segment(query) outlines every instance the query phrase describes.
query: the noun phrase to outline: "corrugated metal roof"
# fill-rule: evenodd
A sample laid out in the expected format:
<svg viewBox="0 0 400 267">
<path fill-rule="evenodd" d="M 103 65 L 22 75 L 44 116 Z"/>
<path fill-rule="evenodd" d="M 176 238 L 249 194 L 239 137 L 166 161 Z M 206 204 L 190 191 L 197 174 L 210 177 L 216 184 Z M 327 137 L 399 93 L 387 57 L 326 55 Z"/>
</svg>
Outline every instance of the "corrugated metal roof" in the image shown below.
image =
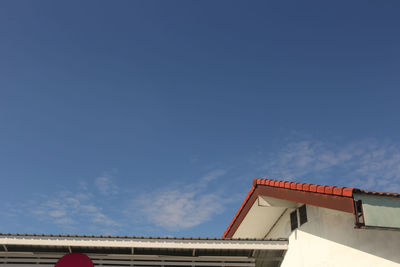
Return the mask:
<svg viewBox="0 0 400 267">
<path fill-rule="evenodd" d="M 88 255 L 96 265 L 123 266 L 214 266 L 234 266 L 279 267 L 288 246 L 288 239 L 229 239 L 200 237 L 196 238 L 178 237 L 155 237 L 80 235 L 21 234 L 12 234 L 0 233 L 0 265 L 6 264 L 23 263 L 27 266 L 34 265 L 46 267 L 54 266 L 57 260 L 67 253 L 82 253 Z"/>
<path fill-rule="evenodd" d="M 14 237 L 12 236 L 21 237 L 48 237 L 55 238 L 53 237 L 68 238 L 93 238 L 100 239 L 104 238 L 104 239 L 108 238 L 117 239 L 151 239 L 160 240 L 164 239 L 169 240 L 214 240 L 219 241 L 230 240 L 241 241 L 239 240 L 248 241 L 288 241 L 284 238 L 272 239 L 266 239 L 258 238 L 260 239 L 250 238 L 226 238 L 204 237 L 172 237 L 168 236 L 164 237 L 156 237 L 148 236 L 150 237 L 142 236 L 117 236 L 107 235 L 109 236 L 103 235 L 80 235 L 58 234 L 28 234 L 14 233 L 16 234 L 10 233 L 0 233 L 0 236 L 5 237 Z"/>
</svg>

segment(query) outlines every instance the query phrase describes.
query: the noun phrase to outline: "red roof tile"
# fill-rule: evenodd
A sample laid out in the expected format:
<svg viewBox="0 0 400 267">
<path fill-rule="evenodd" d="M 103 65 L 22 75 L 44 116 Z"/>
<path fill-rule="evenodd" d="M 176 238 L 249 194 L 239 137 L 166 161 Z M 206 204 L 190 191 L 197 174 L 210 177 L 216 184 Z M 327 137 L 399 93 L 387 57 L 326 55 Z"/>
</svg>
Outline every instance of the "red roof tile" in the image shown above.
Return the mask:
<svg viewBox="0 0 400 267">
<path fill-rule="evenodd" d="M 353 188 L 341 187 L 337 187 L 324 185 L 320 185 L 300 183 L 293 182 L 287 181 L 278 181 L 267 179 L 255 179 L 253 182 L 253 186 L 262 185 L 266 185 L 276 187 L 284 188 L 294 190 L 307 191 L 320 193 L 325 194 L 336 195 L 346 197 L 353 197 L 353 191 L 355 190 L 358 192 L 373 192 L 375 191 L 367 191 Z M 397 193 L 385 193 L 393 195 Z M 376 194 L 380 192 L 375 192 Z"/>
<path fill-rule="evenodd" d="M 309 191 L 313 192 L 317 192 L 317 185 L 311 184 L 310 186 L 310 190 Z"/>
<path fill-rule="evenodd" d="M 336 195 L 342 195 L 343 189 L 343 187 L 335 187 L 333 190 L 333 194 Z"/>
<path fill-rule="evenodd" d="M 297 188 L 297 183 L 293 183 L 293 181 L 290 185 L 290 189 L 292 189 L 296 190 Z"/>
<path fill-rule="evenodd" d="M 325 186 L 320 185 L 318 186 L 317 187 L 317 192 L 320 193 L 325 193 Z"/>
<path fill-rule="evenodd" d="M 296 188 L 297 190 L 301 190 L 302 192 L 303 188 L 303 185 L 305 184 L 301 183 L 298 183 Z"/>
<path fill-rule="evenodd" d="M 310 189 L 310 184 L 303 184 L 302 188 L 303 186 L 303 191 L 309 191 L 310 190 L 309 187 Z"/>
<path fill-rule="evenodd" d="M 327 194 L 333 194 L 333 190 L 334 186 L 326 186 L 325 191 Z"/>
</svg>

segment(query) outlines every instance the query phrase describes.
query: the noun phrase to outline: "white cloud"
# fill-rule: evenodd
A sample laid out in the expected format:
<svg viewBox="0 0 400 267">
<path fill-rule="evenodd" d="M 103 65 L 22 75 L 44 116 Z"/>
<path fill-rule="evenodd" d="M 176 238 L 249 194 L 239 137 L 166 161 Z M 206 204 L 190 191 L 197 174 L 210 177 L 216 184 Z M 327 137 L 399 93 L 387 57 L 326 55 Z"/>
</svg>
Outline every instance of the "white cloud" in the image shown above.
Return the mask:
<svg viewBox="0 0 400 267">
<path fill-rule="evenodd" d="M 202 195 L 195 192 L 186 192 L 177 190 L 158 191 L 152 198 L 145 198 L 143 197 L 137 200 L 137 204 L 141 206 L 140 212 L 145 215 L 149 222 L 169 230 L 176 230 L 189 228 L 200 224 L 210 219 L 212 215 L 217 214 L 223 211 L 223 199 L 215 194 L 208 194 Z"/>
<path fill-rule="evenodd" d="M 113 178 L 110 174 L 108 174 L 106 173 L 101 176 L 96 178 L 95 181 L 95 185 L 97 189 L 101 194 L 106 196 L 118 194 L 118 186 L 114 183 Z"/>
<path fill-rule="evenodd" d="M 221 193 L 209 188 L 209 184 L 222 177 L 226 174 L 226 170 L 218 169 L 205 174 L 191 184 L 166 188 L 161 188 L 155 192 L 142 192 L 135 200 L 133 205 L 127 205 L 123 198 L 127 196 L 122 193 L 117 195 L 118 199 L 114 197 L 118 190 L 111 176 L 105 175 L 96 178 L 93 182 L 94 187 L 91 187 L 89 182 L 81 182 L 76 184 L 76 188 L 45 194 L 37 194 L 25 203 L 19 203 L 8 207 L 9 213 L 13 210 L 17 210 L 16 217 L 26 217 L 36 222 L 43 222 L 43 225 L 52 225 L 61 230 L 73 233 L 84 231 L 100 232 L 104 234 L 114 234 L 123 231 L 129 231 L 133 229 L 125 229 L 128 224 L 137 227 L 145 226 L 150 228 L 154 226 L 176 231 L 193 227 L 211 219 L 216 214 L 223 212 L 226 204 L 232 201 L 232 194 L 225 198 Z M 115 203 L 119 203 L 119 208 L 114 207 Z"/>
<path fill-rule="evenodd" d="M 54 210 L 52 211 L 48 214 L 52 217 L 59 218 L 57 217 L 62 217 L 66 216 L 66 211 L 64 210 Z"/>
<path fill-rule="evenodd" d="M 201 180 L 207 183 L 216 179 L 226 174 L 227 172 L 226 170 L 218 169 L 219 170 L 215 170 L 208 173 L 201 178 Z"/>
<path fill-rule="evenodd" d="M 209 173 L 199 179 L 201 186 L 197 186 L 197 183 L 193 184 L 188 184 L 177 189 L 165 188 L 159 190 L 151 193 L 145 192 L 139 197 L 134 200 L 134 204 L 138 212 L 145 217 L 148 222 L 157 226 L 173 231 L 180 230 L 196 226 L 211 219 L 213 215 L 223 212 L 225 204 L 232 200 L 225 198 L 216 193 L 206 190 L 207 183 L 224 175 L 227 172 L 223 170 L 217 170 Z"/>
<path fill-rule="evenodd" d="M 263 166 L 272 176 L 297 177 L 302 177 L 308 174 L 318 172 L 336 166 L 353 157 L 352 153 L 348 154 L 345 148 L 343 151 L 337 151 L 337 148 L 331 148 L 327 146 L 328 145 L 318 141 L 300 141 L 298 142 L 290 143 L 279 152 L 270 156 L 267 163 Z"/>
<path fill-rule="evenodd" d="M 110 218 L 102 212 L 102 209 L 92 204 L 88 204 L 90 205 L 82 205 L 81 208 L 83 212 L 84 212 L 90 216 L 92 222 L 97 224 L 111 226 L 119 226 L 120 224 L 114 220 Z"/>
<path fill-rule="evenodd" d="M 102 207 L 99 205 L 95 194 L 89 190 L 87 186 L 83 187 L 81 183 L 76 192 L 64 191 L 57 192 L 54 194 L 40 196 L 40 199 L 32 200 L 29 207 L 25 207 L 31 212 L 34 217 L 40 221 L 45 221 L 59 226 L 63 229 L 74 230 L 78 229 L 83 224 L 87 227 L 96 227 L 109 232 L 120 226 L 120 224 L 105 214 Z M 95 179 L 95 184 L 100 193 L 103 199 L 116 191 L 116 187 L 111 181 L 111 177 L 103 176 Z M 112 227 L 107 230 L 106 227 Z"/>
<path fill-rule="evenodd" d="M 41 200 L 37 200 L 32 202 L 29 209 L 33 216 L 40 221 L 46 221 L 54 224 L 66 229 L 72 229 L 79 226 L 83 222 L 85 223 L 85 227 L 89 225 L 100 227 L 117 227 L 121 225 L 118 222 L 105 215 L 101 207 L 95 204 L 96 200 L 90 192 L 80 192 L 74 193 L 66 191 L 61 192 L 56 192 L 56 194 L 43 196 Z"/>
<path fill-rule="evenodd" d="M 340 145 L 319 141 L 307 140 L 289 143 L 278 153 L 270 154 L 266 161 L 268 162 L 262 168 L 264 173 L 269 177 L 285 177 L 291 179 L 312 178 L 343 183 L 343 185 L 359 187 L 365 189 L 392 191 L 399 191 L 400 179 L 400 145 L 386 142 L 379 142 L 376 140 L 366 140 Z"/>
<path fill-rule="evenodd" d="M 65 226 L 69 226 L 77 223 L 71 218 L 67 217 L 64 217 L 54 220 L 55 223 L 61 225 Z"/>
</svg>

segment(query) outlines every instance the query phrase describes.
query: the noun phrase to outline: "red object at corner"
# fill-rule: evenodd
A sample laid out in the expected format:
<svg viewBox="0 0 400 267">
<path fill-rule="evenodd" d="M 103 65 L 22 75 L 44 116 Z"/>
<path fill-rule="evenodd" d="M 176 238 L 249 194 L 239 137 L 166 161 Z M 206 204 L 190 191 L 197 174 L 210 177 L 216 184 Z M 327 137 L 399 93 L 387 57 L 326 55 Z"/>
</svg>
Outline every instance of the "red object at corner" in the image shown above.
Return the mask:
<svg viewBox="0 0 400 267">
<path fill-rule="evenodd" d="M 84 254 L 78 253 L 71 253 L 66 255 L 59 259 L 55 266 L 56 267 L 94 267 L 94 265 L 88 256 Z"/>
</svg>

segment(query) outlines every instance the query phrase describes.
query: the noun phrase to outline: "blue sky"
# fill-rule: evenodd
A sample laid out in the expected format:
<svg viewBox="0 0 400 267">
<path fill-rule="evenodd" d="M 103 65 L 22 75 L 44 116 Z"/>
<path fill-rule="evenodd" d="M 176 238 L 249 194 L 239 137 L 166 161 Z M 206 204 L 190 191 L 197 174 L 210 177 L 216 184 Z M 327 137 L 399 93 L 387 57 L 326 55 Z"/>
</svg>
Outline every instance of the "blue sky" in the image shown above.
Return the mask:
<svg viewBox="0 0 400 267">
<path fill-rule="evenodd" d="M 0 232 L 188 236 L 221 236 L 250 188 L 254 177 L 282 178 L 302 182 L 362 187 L 368 189 L 400 192 L 400 74 L 400 1 L 97 1 L 1 1 L 0 6 L 0 212 Z"/>
</svg>

